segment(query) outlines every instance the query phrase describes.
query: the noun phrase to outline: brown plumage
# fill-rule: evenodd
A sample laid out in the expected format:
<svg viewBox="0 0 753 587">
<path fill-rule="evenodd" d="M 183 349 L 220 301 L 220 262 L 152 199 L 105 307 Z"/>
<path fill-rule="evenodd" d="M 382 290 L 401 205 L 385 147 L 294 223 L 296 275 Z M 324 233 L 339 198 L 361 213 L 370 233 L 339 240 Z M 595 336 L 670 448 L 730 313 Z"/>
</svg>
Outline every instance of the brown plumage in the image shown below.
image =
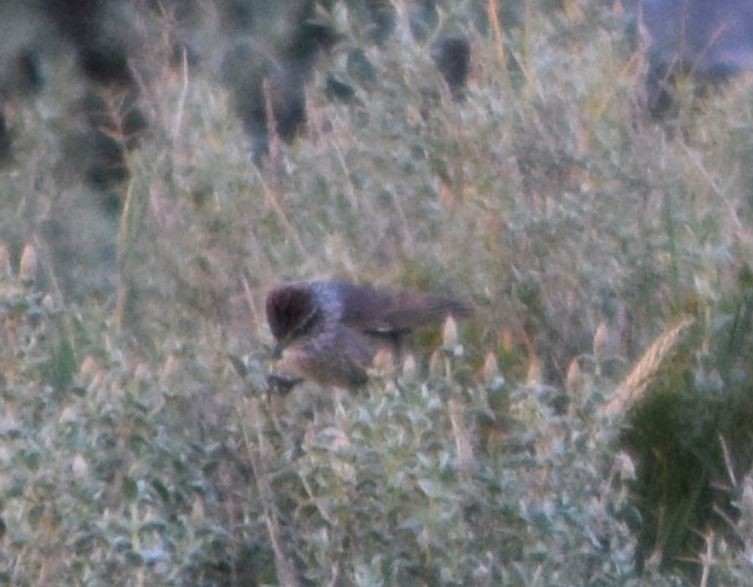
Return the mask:
<svg viewBox="0 0 753 587">
<path fill-rule="evenodd" d="M 463 317 L 472 314 L 469 306 L 451 298 L 420 292 L 380 290 L 369 287 L 337 281 L 294 282 L 275 289 L 268 294 L 266 304 L 267 319 L 271 330 L 277 341 L 276 354 L 283 353 L 281 363 L 283 370 L 320 384 L 351 388 L 363 385 L 367 380 L 366 370 L 379 350 L 386 347 L 397 353 L 404 335 L 421 326 L 442 323 L 448 316 Z"/>
</svg>

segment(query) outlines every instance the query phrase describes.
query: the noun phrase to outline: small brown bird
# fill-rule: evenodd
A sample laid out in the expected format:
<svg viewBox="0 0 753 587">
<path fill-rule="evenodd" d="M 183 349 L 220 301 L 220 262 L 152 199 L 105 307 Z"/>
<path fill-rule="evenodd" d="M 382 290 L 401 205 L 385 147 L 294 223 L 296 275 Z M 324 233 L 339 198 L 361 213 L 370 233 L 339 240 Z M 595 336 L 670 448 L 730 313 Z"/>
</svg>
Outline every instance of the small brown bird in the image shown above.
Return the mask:
<svg viewBox="0 0 753 587">
<path fill-rule="evenodd" d="M 266 305 L 267 320 L 277 343 L 273 355 L 281 358 L 283 370 L 323 385 L 352 388 L 364 385 L 367 380 L 367 370 L 378 351 L 385 348 L 397 353 L 403 336 L 420 326 L 442 323 L 448 316 L 463 317 L 471 315 L 471 307 L 451 298 L 421 292 L 378 290 L 371 287 L 338 281 L 313 281 L 292 283 L 272 290 L 267 296 Z"/>
</svg>

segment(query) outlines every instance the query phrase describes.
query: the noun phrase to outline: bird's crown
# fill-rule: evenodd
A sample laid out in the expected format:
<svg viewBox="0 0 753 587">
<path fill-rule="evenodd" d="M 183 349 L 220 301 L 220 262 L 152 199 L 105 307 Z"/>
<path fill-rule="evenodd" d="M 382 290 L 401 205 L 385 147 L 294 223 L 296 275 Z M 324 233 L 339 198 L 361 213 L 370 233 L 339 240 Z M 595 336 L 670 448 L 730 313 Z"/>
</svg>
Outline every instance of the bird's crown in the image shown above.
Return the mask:
<svg viewBox="0 0 753 587">
<path fill-rule="evenodd" d="M 278 340 L 293 334 L 298 330 L 304 330 L 306 326 L 316 314 L 318 310 L 313 296 L 306 286 L 300 285 L 290 285 L 280 287 L 270 292 L 267 297 L 266 304 L 267 319 L 272 333 Z"/>
</svg>

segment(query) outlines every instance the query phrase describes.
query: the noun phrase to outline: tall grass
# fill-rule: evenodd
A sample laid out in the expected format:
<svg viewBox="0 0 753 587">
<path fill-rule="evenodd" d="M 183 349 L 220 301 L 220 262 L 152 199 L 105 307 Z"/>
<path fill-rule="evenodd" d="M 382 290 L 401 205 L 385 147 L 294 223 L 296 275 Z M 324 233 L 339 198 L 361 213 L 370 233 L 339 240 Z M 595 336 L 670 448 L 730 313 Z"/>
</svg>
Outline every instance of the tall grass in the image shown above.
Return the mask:
<svg viewBox="0 0 753 587">
<path fill-rule="evenodd" d="M 38 101 L 17 105 L 16 165 L 0 174 L 0 237 L 10 271 L 0 266 L 1 437 L 0 458 L 1 573 L 9 584 L 279 584 L 676 585 L 720 581 L 743 586 L 749 574 L 749 436 L 746 431 L 749 328 L 750 178 L 747 168 L 753 113 L 743 82 L 694 102 L 679 101 L 677 118 L 656 124 L 642 112 L 641 58 L 630 53 L 613 14 L 573 1 L 563 13 L 527 3 L 521 27 L 483 37 L 472 31 L 473 72 L 464 103 L 453 101 L 423 44 L 411 40 L 401 19 L 389 43 L 364 49 L 379 75 L 376 85 L 354 83 L 357 100 L 346 104 L 327 100 L 318 74 L 308 89 L 306 135 L 289 146 L 277 145 L 264 165 L 256 167 L 229 98 L 210 70 L 172 69 L 156 57 L 142 95 L 152 125 L 140 148 L 129 153 L 130 180 L 116 193 L 116 216 L 74 174 L 62 139 L 78 122 L 62 105 L 80 91 L 69 75 L 72 65 L 62 57 Z M 477 316 L 462 332 L 463 353 L 442 351 L 438 332 L 414 340 L 418 371 L 375 380 L 364 396 L 346 396 L 306 385 L 285 398 L 266 399 L 264 293 L 276 280 L 322 275 L 454 293 L 475 303 Z M 349 81 L 348 47 L 359 38 L 357 26 L 322 65 Z M 20 277 L 24 246 L 32 245 L 39 260 L 34 274 Z M 694 323 L 687 341 L 671 328 Z M 245 364 L 240 378 L 228 354 Z"/>
</svg>

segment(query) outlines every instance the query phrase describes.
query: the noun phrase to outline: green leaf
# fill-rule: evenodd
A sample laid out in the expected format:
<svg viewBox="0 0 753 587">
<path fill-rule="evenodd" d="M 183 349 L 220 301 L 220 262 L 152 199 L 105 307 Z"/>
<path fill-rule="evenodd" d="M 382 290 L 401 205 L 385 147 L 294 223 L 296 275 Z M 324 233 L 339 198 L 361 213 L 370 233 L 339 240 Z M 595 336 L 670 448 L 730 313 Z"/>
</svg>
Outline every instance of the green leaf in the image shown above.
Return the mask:
<svg viewBox="0 0 753 587">
<path fill-rule="evenodd" d="M 72 383 L 77 370 L 76 360 L 72 345 L 67 338 L 61 338 L 56 346 L 53 350 L 49 359 L 42 369 L 43 375 L 49 383 L 59 390 L 66 390 Z"/>
<path fill-rule="evenodd" d="M 170 502 L 170 492 L 164 484 L 160 479 L 156 478 L 152 480 L 152 486 L 155 490 L 162 500 L 168 503 Z"/>
<path fill-rule="evenodd" d="M 129 476 L 125 476 L 123 480 L 123 492 L 124 496 L 127 500 L 132 502 L 136 500 L 138 496 L 138 485 L 136 481 Z"/>
<path fill-rule="evenodd" d="M 234 368 L 236 372 L 241 378 L 245 378 L 248 373 L 248 370 L 245 363 L 242 358 L 232 354 L 228 354 L 227 356 Z"/>
<path fill-rule="evenodd" d="M 445 492 L 443 487 L 439 484 L 431 480 L 426 479 L 422 479 L 418 481 L 419 488 L 429 497 L 434 498 L 438 498 L 443 496 Z"/>
</svg>

